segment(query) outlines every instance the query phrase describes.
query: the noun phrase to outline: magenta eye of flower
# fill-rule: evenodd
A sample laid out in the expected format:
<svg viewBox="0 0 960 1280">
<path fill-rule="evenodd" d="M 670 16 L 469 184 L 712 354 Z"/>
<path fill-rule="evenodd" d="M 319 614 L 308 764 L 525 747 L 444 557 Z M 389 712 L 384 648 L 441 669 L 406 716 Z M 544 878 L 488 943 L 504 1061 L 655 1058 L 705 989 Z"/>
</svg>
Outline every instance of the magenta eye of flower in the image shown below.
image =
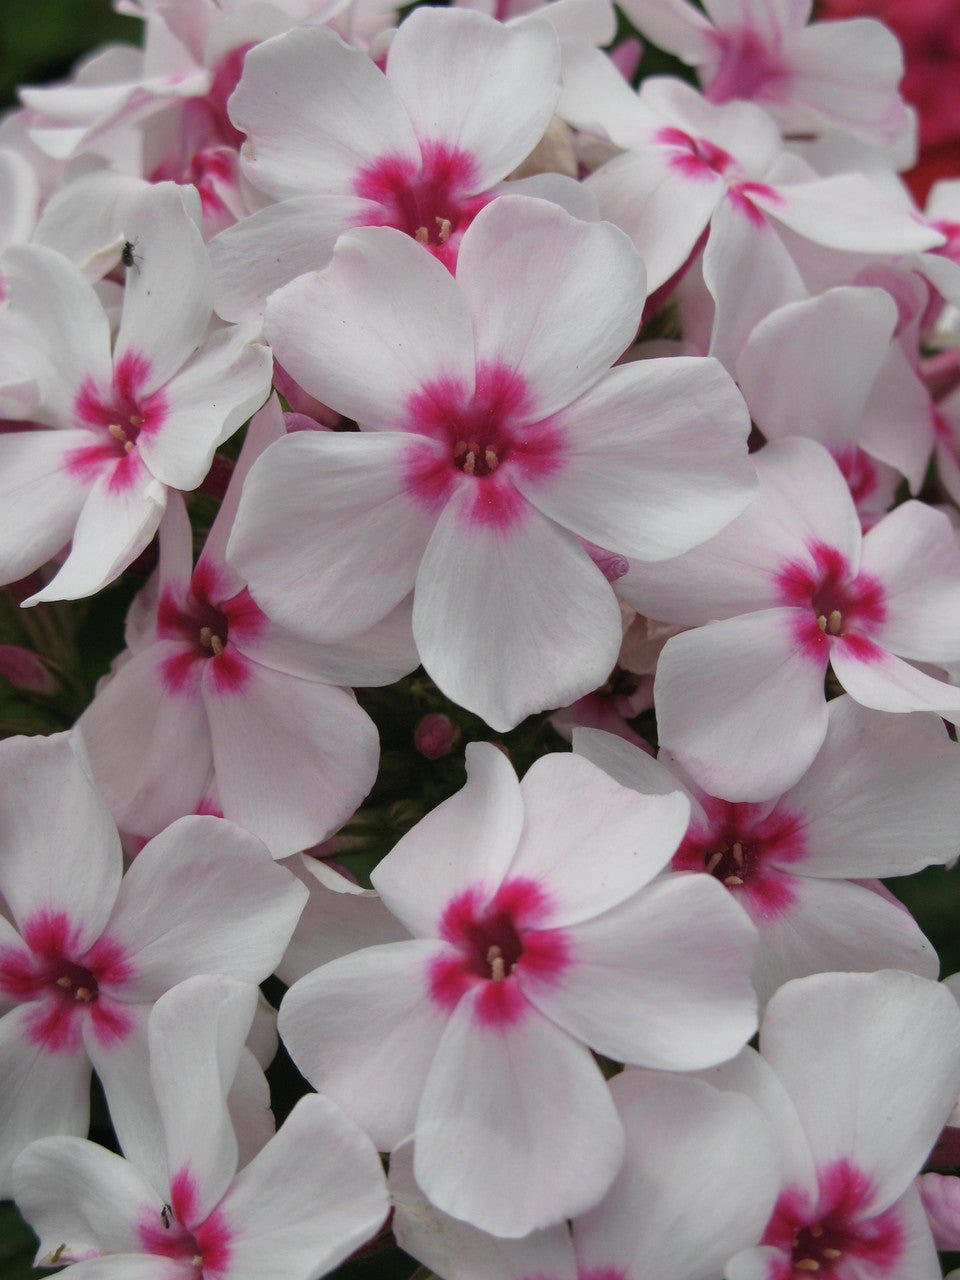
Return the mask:
<svg viewBox="0 0 960 1280">
<path fill-rule="evenodd" d="M 360 217 L 361 224 L 377 223 L 395 227 L 429 248 L 438 249 L 445 245 L 452 235 L 463 232 L 489 198 L 465 194 L 475 185 L 476 164 L 470 155 L 438 144 L 423 143 L 420 167 L 407 156 L 385 156 L 361 171 L 354 180 L 354 192 L 381 207 L 376 213 L 366 212 Z"/>
<path fill-rule="evenodd" d="M 819 631 L 829 636 L 840 637 L 853 629 L 860 633 L 870 633 L 883 622 L 886 612 L 883 588 L 877 579 L 866 573 L 854 574 L 845 557 L 833 547 L 817 544 L 809 549 L 815 564 L 789 563 L 778 575 L 781 597 L 784 604 L 811 609 Z"/>
<path fill-rule="evenodd" d="M 80 1004 L 92 1004 L 98 999 L 99 989 L 96 977 L 89 969 L 64 959 L 51 966 L 47 980 L 48 987 L 59 995 L 65 1001 Z"/>
<path fill-rule="evenodd" d="M 737 887 L 747 882 L 754 871 L 757 858 L 757 850 L 751 845 L 738 840 L 725 842 L 704 854 L 704 869 L 728 887 Z"/>
<path fill-rule="evenodd" d="M 844 1234 L 825 1224 L 817 1223 L 799 1228 L 794 1234 L 793 1253 L 793 1268 L 795 1273 L 805 1275 L 832 1276 L 844 1255 L 844 1247 L 848 1242 Z"/>
<path fill-rule="evenodd" d="M 466 952 L 466 968 L 480 977 L 495 981 L 502 981 L 514 971 L 523 954 L 522 940 L 509 913 L 504 910 L 487 914 L 466 924 L 461 944 Z"/>
<path fill-rule="evenodd" d="M 454 445 L 453 459 L 455 466 L 466 474 L 482 477 L 490 475 L 498 468 L 500 462 L 499 451 L 491 444 L 471 438 L 469 441 L 461 440 Z"/>
</svg>

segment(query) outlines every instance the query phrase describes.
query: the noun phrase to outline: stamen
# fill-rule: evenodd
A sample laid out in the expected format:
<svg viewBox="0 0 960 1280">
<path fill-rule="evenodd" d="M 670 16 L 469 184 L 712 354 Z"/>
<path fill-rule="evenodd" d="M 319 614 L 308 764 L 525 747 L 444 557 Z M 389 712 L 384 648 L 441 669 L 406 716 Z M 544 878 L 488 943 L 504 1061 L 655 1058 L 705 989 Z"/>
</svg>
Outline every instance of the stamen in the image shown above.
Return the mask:
<svg viewBox="0 0 960 1280">
<path fill-rule="evenodd" d="M 794 1268 L 797 1270 L 811 1272 L 817 1272 L 821 1269 L 820 1264 L 816 1259 L 800 1259 L 794 1263 Z"/>
<path fill-rule="evenodd" d="M 842 613 L 838 610 L 833 610 L 829 617 L 827 629 L 830 634 L 839 636 L 842 624 Z"/>
<path fill-rule="evenodd" d="M 210 646 L 215 656 L 220 656 L 224 650 L 224 646 L 223 642 L 219 636 L 215 634 L 211 634 L 210 639 Z"/>
<path fill-rule="evenodd" d="M 496 982 L 503 981 L 506 976 L 506 971 L 505 964 L 500 947 L 493 943 L 489 948 L 487 952 L 486 959 L 490 967 L 492 980 Z"/>
<path fill-rule="evenodd" d="M 809 1227 L 809 1234 L 814 1238 L 819 1238 L 823 1233 L 823 1226 L 820 1224 L 815 1224 Z"/>
<path fill-rule="evenodd" d="M 145 419 L 141 414 L 135 414 L 129 416 L 129 421 L 132 426 L 139 428 L 144 425 Z"/>
<path fill-rule="evenodd" d="M 202 1255 L 198 1254 L 191 1259 L 191 1265 L 198 1270 L 201 1270 L 203 1266 L 203 1260 Z"/>
<path fill-rule="evenodd" d="M 213 649 L 213 634 L 211 628 L 207 626 L 202 626 L 199 635 L 200 642 L 203 647 Z"/>
<path fill-rule="evenodd" d="M 495 471 L 499 465 L 499 459 L 496 453 L 493 449 L 487 448 L 484 453 L 484 460 L 489 472 Z"/>
<path fill-rule="evenodd" d="M 91 1002 L 94 998 L 94 994 L 90 989 L 83 987 L 78 987 L 75 992 L 75 1000 L 80 1002 L 87 1003 Z"/>
<path fill-rule="evenodd" d="M 842 1257 L 842 1251 L 834 1248 L 824 1248 L 822 1252 L 824 1258 L 832 1260 Z"/>
<path fill-rule="evenodd" d="M 437 216 L 435 220 L 439 228 L 438 239 L 440 244 L 445 244 L 449 238 L 451 233 L 452 225 L 449 219 Z"/>
<path fill-rule="evenodd" d="M 744 862 L 742 846 L 740 842 L 735 842 L 732 847 L 732 853 L 734 861 L 738 867 L 742 867 Z"/>
<path fill-rule="evenodd" d="M 705 869 L 708 874 L 712 874 L 721 861 L 723 856 L 722 852 L 716 851 L 710 856 L 705 865 Z"/>
<path fill-rule="evenodd" d="M 107 429 L 110 435 L 119 442 L 126 444 L 128 439 L 123 427 L 115 423 L 109 425 Z"/>
<path fill-rule="evenodd" d="M 429 241 L 429 233 L 426 226 L 419 226 L 415 233 L 415 239 L 423 245 L 427 245 Z"/>
<path fill-rule="evenodd" d="M 461 468 L 465 473 L 470 475 L 474 474 L 476 465 L 476 456 L 475 451 L 471 450 L 467 453 Z"/>
<path fill-rule="evenodd" d="M 728 886 L 736 886 L 741 885 L 745 882 L 740 876 L 734 875 L 730 875 L 724 878 L 724 884 Z"/>
<path fill-rule="evenodd" d="M 65 989 L 70 988 L 71 984 L 70 978 L 64 975 L 56 979 L 56 985 Z"/>
<path fill-rule="evenodd" d="M 823 615 L 819 615 L 817 619 L 818 627 L 822 632 L 826 632 L 827 624 L 827 618 Z"/>
<path fill-rule="evenodd" d="M 469 447 L 466 441 L 461 440 L 456 443 L 454 449 L 454 460 L 458 459 L 466 454 Z"/>
</svg>

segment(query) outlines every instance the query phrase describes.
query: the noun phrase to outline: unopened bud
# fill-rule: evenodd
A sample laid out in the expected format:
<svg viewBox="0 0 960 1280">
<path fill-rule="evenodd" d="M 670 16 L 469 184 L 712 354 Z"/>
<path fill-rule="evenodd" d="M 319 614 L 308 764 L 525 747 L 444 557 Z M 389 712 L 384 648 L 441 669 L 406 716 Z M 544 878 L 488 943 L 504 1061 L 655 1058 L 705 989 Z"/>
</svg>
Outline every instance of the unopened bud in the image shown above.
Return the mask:
<svg viewBox="0 0 960 1280">
<path fill-rule="evenodd" d="M 460 737 L 460 729 L 443 713 L 432 713 L 427 715 L 419 722 L 414 731 L 414 747 L 427 759 L 438 759 L 448 754 Z"/>
</svg>

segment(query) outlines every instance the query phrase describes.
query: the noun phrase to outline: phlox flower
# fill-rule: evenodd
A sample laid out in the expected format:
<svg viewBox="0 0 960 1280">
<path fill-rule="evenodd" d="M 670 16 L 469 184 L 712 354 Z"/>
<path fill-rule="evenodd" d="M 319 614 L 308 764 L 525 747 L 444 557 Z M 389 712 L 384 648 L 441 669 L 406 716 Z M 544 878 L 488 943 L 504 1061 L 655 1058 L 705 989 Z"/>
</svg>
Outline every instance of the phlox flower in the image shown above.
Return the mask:
<svg viewBox="0 0 960 1280">
<path fill-rule="evenodd" d="M 191 490 L 204 481 L 216 447 L 233 433 L 265 399 L 269 389 L 271 355 L 250 330 L 232 326 L 207 334 L 211 313 L 207 252 L 191 215 L 196 203 L 185 190 L 169 184 L 149 189 L 132 212 L 125 238 L 136 245 L 137 259 L 127 269 L 119 331 L 113 341 L 109 314 L 78 268 L 54 251 L 34 245 L 12 246 L 0 259 L 10 296 L 5 350 L 0 355 L 0 376 L 10 366 L 36 381 L 39 396 L 25 429 L 0 433 L 0 496 L 5 514 L 0 546 L 0 582 L 14 581 L 38 568 L 70 542 L 70 552 L 55 578 L 29 600 L 73 599 L 94 593 L 121 573 L 153 538 L 166 506 L 168 489 Z"/>
<path fill-rule="evenodd" d="M 705 1079 L 750 1096 L 764 1111 L 777 1133 L 783 1170 L 777 1202 L 758 1247 L 749 1249 L 727 1263 L 726 1280 L 808 1280 L 811 1273 L 826 1280 L 939 1280 L 941 1271 L 923 1207 L 913 1182 L 955 1100 L 960 1082 L 960 1020 L 952 996 L 935 983 L 900 971 L 885 970 L 875 974 L 822 973 L 785 984 L 771 1000 L 760 1029 L 760 1054 L 748 1048 L 731 1064 L 705 1072 Z"/>
<path fill-rule="evenodd" d="M 661 742 L 710 794 L 730 800 L 762 801 L 781 794 L 799 780 L 823 743 L 829 721 L 823 683 L 829 665 L 844 690 L 864 706 L 886 712 L 934 711 L 950 719 L 960 715 L 960 691 L 911 664 L 945 664 L 960 658 L 960 553 L 947 516 L 915 500 L 902 504 L 863 535 L 850 491 L 836 463 L 821 444 L 797 436 L 771 442 L 752 457 L 760 480 L 759 493 L 747 511 L 711 541 L 664 566 L 633 564 L 616 588 L 641 613 L 694 628 L 668 639 L 658 662 L 654 690 Z"/>
<path fill-rule="evenodd" d="M 661 1068 L 688 1070 L 734 1054 L 754 1024 L 754 996 L 747 977 L 755 940 L 752 926 L 711 879 L 703 876 L 658 877 L 685 829 L 689 807 L 681 796 L 642 797 L 614 783 L 588 762 L 568 755 L 543 756 L 519 784 L 504 755 L 490 743 L 467 746 L 468 783 L 403 837 L 370 877 L 383 902 L 411 934 L 410 940 L 376 945 L 329 962 L 292 985 L 281 1006 L 277 1027 L 306 1079 L 338 1102 L 387 1151 L 414 1134 L 416 1179 L 432 1202 L 446 1213 L 499 1235 L 517 1237 L 582 1211 L 599 1201 L 622 1163 L 625 1137 L 606 1084 L 590 1052 Z"/>
<path fill-rule="evenodd" d="M 535 711 L 567 704 L 601 684 L 615 663 L 620 643 L 620 612 L 612 590 L 584 543 L 653 561 L 677 555 L 730 521 L 749 501 L 754 479 L 744 444 L 749 424 L 740 395 L 716 362 L 703 359 L 650 360 L 609 368 L 633 338 L 643 302 L 643 266 L 624 235 L 610 225 L 579 222 L 552 203 L 504 195 L 483 209 L 464 234 L 455 277 L 409 237 L 389 227 L 344 232 L 327 270 L 302 277 L 272 296 L 265 328 L 278 359 L 306 390 L 360 423 L 360 432 L 300 432 L 276 443 L 255 463 L 245 485 L 227 556 L 268 616 L 305 637 L 335 639 L 363 630 L 414 591 L 413 628 L 421 662 L 442 691 L 501 731 Z"/>
<path fill-rule="evenodd" d="M 149 1092 L 146 1068 L 146 1022 L 155 1000 L 173 985 L 198 973 L 222 973 L 255 984 L 269 975 L 281 957 L 307 897 L 304 887 L 273 862 L 260 840 L 213 816 L 181 819 L 145 847 L 124 876 L 119 836 L 109 813 L 77 759 L 65 734 L 48 738 L 13 738 L 0 745 L 0 903 L 0 1076 L 5 1080 L 0 1113 L 0 1188 L 8 1192 L 10 1163 L 27 1143 L 46 1134 L 87 1132 L 91 1064 L 100 1078 L 118 1135 L 137 1134 Z"/>
<path fill-rule="evenodd" d="M 814 0 L 705 0 L 704 13 L 685 0 L 627 0 L 623 8 L 644 36 L 696 68 L 707 100 L 719 104 L 735 99 L 753 100 L 767 109 L 786 133 L 800 135 L 838 129 L 875 144 L 893 144 L 912 132 L 912 119 L 897 90 L 903 74 L 903 55 L 895 35 L 881 23 L 869 17 L 827 24 L 810 23 Z"/>
<path fill-rule="evenodd" d="M 67 1274 L 74 1280 L 282 1280 L 313 1280 L 328 1272 L 373 1234 L 385 1216 L 388 1204 L 380 1161 L 369 1139 L 328 1100 L 315 1095 L 301 1100 L 279 1131 L 250 1149 L 242 1128 L 235 1130 L 231 1109 L 241 1100 L 249 1111 L 258 1102 L 266 1112 L 267 1088 L 261 1073 L 256 1091 L 244 1076 L 244 1044 L 257 1001 L 256 988 L 205 976 L 184 981 L 158 1000 L 149 1021 L 150 1081 L 158 1121 L 153 1146 L 124 1147 L 126 1160 L 82 1138 L 45 1138 L 31 1145 L 18 1160 L 14 1176 L 18 1205 L 41 1239 L 36 1264 L 74 1263 Z"/>
<path fill-rule="evenodd" d="M 256 189 L 276 201 L 220 234 L 212 244 L 218 312 L 231 321 L 260 318 L 269 293 L 302 273 L 326 266 L 339 233 L 356 225 L 391 226 L 412 237 L 453 270 L 464 233 L 475 215 L 503 189 L 572 200 L 576 211 L 593 212 L 596 206 L 574 182 L 552 175 L 501 185 L 541 139 L 553 115 L 560 90 L 560 45 L 551 24 L 541 17 L 508 27 L 477 11 L 425 7 L 407 16 L 390 45 L 385 74 L 364 54 L 347 46 L 329 30 L 302 27 L 265 43 L 248 53 L 243 75 L 229 106 L 232 120 L 249 136 L 240 156 L 245 176 Z"/>
<path fill-rule="evenodd" d="M 388 684 L 417 665 L 407 609 L 403 607 L 349 645 L 312 645 L 272 624 L 255 605 L 241 578 L 225 564 L 223 554 L 246 473 L 263 448 L 284 435 L 284 420 L 275 396 L 253 419 L 227 492 L 196 567 L 193 563 L 191 528 L 180 502 L 171 505 L 162 527 L 159 581 L 148 586 L 132 607 L 128 629 L 129 647 L 78 722 L 94 780 L 124 833 L 148 838 L 183 814 L 215 811 L 253 832 L 280 858 L 323 840 L 352 815 L 375 781 L 380 747 L 375 726 L 344 684 Z"/>
<path fill-rule="evenodd" d="M 413 1143 L 405 1143 L 391 1156 L 389 1185 L 394 1206 L 392 1227 L 399 1244 L 443 1280 L 600 1280 L 720 1280 L 726 1259 L 758 1240 L 775 1201 L 780 1177 L 779 1155 L 765 1118 L 748 1098 L 718 1091 L 696 1078 L 629 1067 L 610 1082 L 610 1092 L 626 1134 L 626 1159 L 601 1204 L 571 1222 L 536 1232 L 520 1240 L 500 1239 L 448 1216 L 427 1201 L 413 1176 Z"/>
<path fill-rule="evenodd" d="M 681 788 L 692 802 L 690 826 L 672 861 L 673 869 L 712 874 L 747 912 L 761 937 L 752 979 L 763 1001 L 787 980 L 816 972 L 901 968 L 935 979 L 938 969 L 936 954 L 910 914 L 880 886 L 878 878 L 910 874 L 928 865 L 950 863 L 960 850 L 960 753 L 937 716 L 917 712 L 891 721 L 844 695 L 827 704 L 828 729 L 823 744 L 802 779 L 782 795 L 761 803 L 732 802 L 710 795 L 665 751 L 657 761 L 629 743 L 597 730 L 575 730 L 574 748 L 623 784 L 645 793 L 665 793 Z"/>
</svg>

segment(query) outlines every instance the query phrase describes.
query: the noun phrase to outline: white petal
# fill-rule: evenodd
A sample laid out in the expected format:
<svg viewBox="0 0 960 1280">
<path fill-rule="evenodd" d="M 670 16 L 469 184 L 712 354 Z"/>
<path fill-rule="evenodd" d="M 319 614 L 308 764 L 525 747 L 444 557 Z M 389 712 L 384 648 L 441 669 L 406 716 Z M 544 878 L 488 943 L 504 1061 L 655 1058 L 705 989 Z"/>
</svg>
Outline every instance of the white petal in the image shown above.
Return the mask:
<svg viewBox="0 0 960 1280">
<path fill-rule="evenodd" d="M 198 973 L 224 973 L 243 981 L 259 982 L 269 975 L 284 952 L 306 898 L 306 891 L 284 869 L 274 864 L 261 841 L 222 819 L 211 817 L 186 817 L 179 820 L 144 847 L 125 876 L 107 932 L 126 949 L 135 972 L 129 987 L 130 998 L 153 1000 L 174 984 Z"/>
<path fill-rule="evenodd" d="M 40 567 L 69 542 L 87 494 L 90 479 L 71 469 L 71 455 L 92 443 L 93 434 L 82 429 L 0 432 L 0 498 L 4 513 L 3 544 L 0 548 L 0 578 L 4 583 L 15 581 Z"/>
<path fill-rule="evenodd" d="M 217 1210 L 229 1238 L 229 1274 L 232 1280 L 263 1280 L 268 1275 L 304 1276 L 328 1273 L 374 1234 L 386 1216 L 389 1206 L 383 1172 L 374 1144 L 329 1099 L 314 1095 L 300 1099 L 274 1138 L 237 1176 Z"/>
<path fill-rule="evenodd" d="M 695 1070 L 734 1056 L 756 1028 L 756 1002 L 749 976 L 758 940 L 752 924 L 712 877 L 685 874 L 662 877 L 627 902 L 571 929 L 572 962 L 556 986 L 523 980 L 523 990 L 546 1015 L 598 1051 L 615 1060 L 671 1070 Z"/>
<path fill-rule="evenodd" d="M 414 1173 L 425 1194 L 443 1211 L 499 1236 L 518 1237 L 592 1207 L 609 1186 L 623 1158 L 624 1136 L 603 1077 L 588 1051 L 529 1006 L 520 1021 L 508 1026 L 481 1024 L 477 1019 L 473 995 L 460 1001 L 446 1030 L 424 1088 L 415 1131 Z"/>
<path fill-rule="evenodd" d="M 428 998 L 427 977 L 430 959 L 447 948 L 433 941 L 414 940 L 367 948 L 326 964 L 291 987 L 281 1005 L 277 1021 L 281 1037 L 296 1065 L 313 1086 L 332 1098 L 369 1133 L 379 1150 L 390 1150 L 412 1132 L 420 1095 L 448 1017 Z"/>
<path fill-rule="evenodd" d="M 848 1159 L 870 1176 L 875 1190 L 870 1205 L 878 1213 L 898 1199 L 918 1171 L 960 1093 L 960 1014 L 951 994 L 934 982 L 899 971 L 885 970 L 875 974 L 821 974 L 785 985 L 770 1001 L 761 1031 L 761 1052 L 777 1072 L 797 1108 L 818 1164 Z"/>
<path fill-rule="evenodd" d="M 921 671 L 869 641 L 853 636 L 854 645 L 841 638 L 831 644 L 831 664 L 838 680 L 845 690 L 862 705 L 886 712 L 934 711 L 952 721 L 960 712 L 960 690 Z"/>
<path fill-rule="evenodd" d="M 465 483 L 443 509 L 420 566 L 414 598 L 413 629 L 423 665 L 441 689 L 463 707 L 482 716 L 494 730 L 507 731 L 532 712 L 568 704 L 598 686 L 613 669 L 620 643 L 620 613 L 610 586 L 577 540 L 524 503 L 506 527 L 475 521 L 473 487 Z"/>
<path fill-rule="evenodd" d="M 515 773 L 504 753 L 488 742 L 469 743 L 466 749 L 467 781 L 463 788 L 428 813 L 377 866 L 370 879 L 386 905 L 415 936 L 437 937 L 441 916 L 451 899 L 468 886 L 481 886 L 486 895 L 494 896 L 514 858 L 524 819 L 522 793 Z"/>
<path fill-rule="evenodd" d="M 472 312 L 478 362 L 489 362 L 516 372 L 529 394 L 520 412 L 527 421 L 541 421 L 590 388 L 628 346 L 636 333 L 644 300 L 644 265 L 624 234 L 605 222 L 581 223 L 552 203 L 521 196 L 503 195 L 482 210 L 463 236 L 455 276 Z M 503 281 L 523 278 L 523 290 L 504 290 Z M 559 260 L 568 264 L 562 273 L 555 268 Z"/>
</svg>

